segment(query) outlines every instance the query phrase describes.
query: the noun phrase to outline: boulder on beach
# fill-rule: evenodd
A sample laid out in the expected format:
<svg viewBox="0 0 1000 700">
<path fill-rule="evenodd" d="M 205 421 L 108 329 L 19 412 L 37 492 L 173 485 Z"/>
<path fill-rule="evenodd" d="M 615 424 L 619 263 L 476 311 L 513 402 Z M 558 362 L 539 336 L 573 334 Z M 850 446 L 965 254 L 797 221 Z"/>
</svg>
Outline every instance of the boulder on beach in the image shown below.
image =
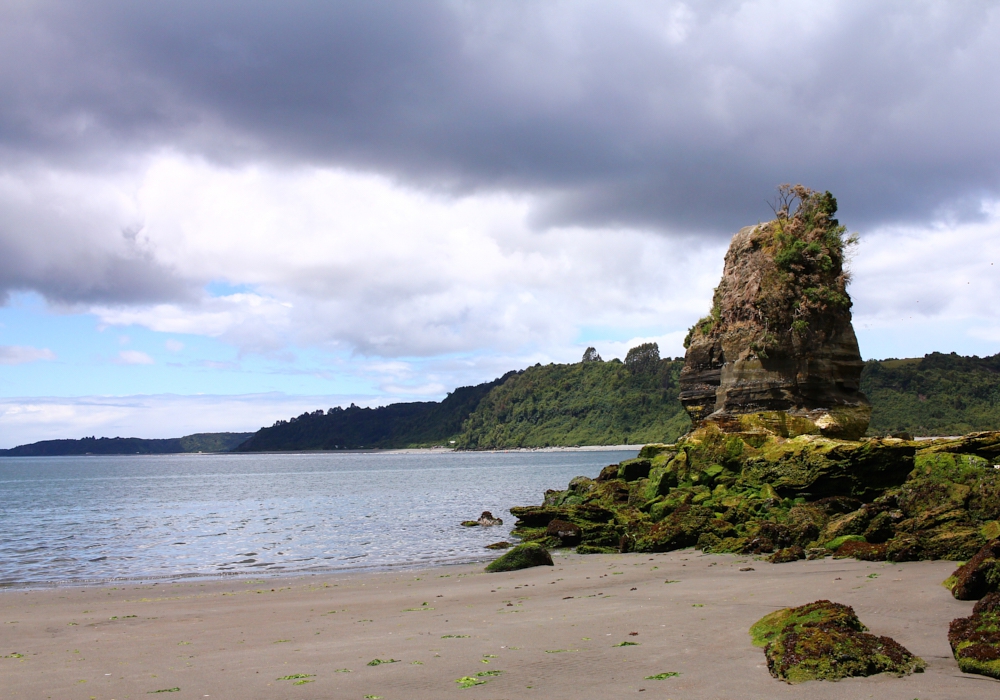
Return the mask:
<svg viewBox="0 0 1000 700">
<path fill-rule="evenodd" d="M 971 616 L 954 620 L 950 625 L 948 639 L 961 672 L 978 674 L 1000 679 L 1000 593 L 994 591 L 982 598 L 976 605 Z"/>
<path fill-rule="evenodd" d="M 949 588 L 956 599 L 963 600 L 977 600 L 988 594 L 1000 591 L 1000 539 L 994 539 L 981 548 L 970 560 L 960 567 L 946 580 L 944 585 Z"/>
<path fill-rule="evenodd" d="M 851 607 L 826 600 L 821 600 L 802 606 L 779 610 L 764 617 L 751 627 L 750 632 L 754 645 L 764 647 L 768 670 L 775 677 L 790 683 L 796 683 L 813 680 L 834 680 L 855 676 L 867 676 L 883 673 L 902 675 L 925 670 L 925 663 L 891 638 L 869 634 Z"/>
<path fill-rule="evenodd" d="M 554 563 L 550 554 L 544 547 L 538 544 L 529 542 L 514 547 L 488 565 L 485 570 L 492 573 L 517 570 L 544 565 L 553 566 Z"/>
</svg>

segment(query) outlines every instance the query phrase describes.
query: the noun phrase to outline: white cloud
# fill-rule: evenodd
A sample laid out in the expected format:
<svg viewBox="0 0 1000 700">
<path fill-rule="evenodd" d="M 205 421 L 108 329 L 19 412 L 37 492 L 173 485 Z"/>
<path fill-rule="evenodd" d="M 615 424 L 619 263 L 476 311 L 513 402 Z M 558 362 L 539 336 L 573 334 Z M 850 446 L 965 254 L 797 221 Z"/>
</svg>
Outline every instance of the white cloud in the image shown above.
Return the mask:
<svg viewBox="0 0 1000 700">
<path fill-rule="evenodd" d="M 118 357 L 117 361 L 121 364 L 132 365 L 150 365 L 155 364 L 155 360 L 146 353 L 140 351 L 130 350 L 126 350 L 118 353 Z"/>
<path fill-rule="evenodd" d="M 0 345 L 0 365 L 18 365 L 43 360 L 53 360 L 56 358 L 55 353 L 48 349 L 41 349 L 29 346 L 20 346 Z"/>
<path fill-rule="evenodd" d="M 251 290 L 188 302 L 90 306 L 105 325 L 138 324 L 159 332 L 195 334 L 221 338 L 244 351 L 274 353 L 292 344 L 385 357 L 420 357 L 487 350 L 498 353 L 557 352 L 571 343 L 580 326 L 685 328 L 699 313 L 720 271 L 723 245 L 668 238 L 637 229 L 531 228 L 532 197 L 501 194 L 438 195 L 402 188 L 385 178 L 329 169 L 222 168 L 168 153 L 150 161 L 137 186 L 136 203 L 143 216 L 142 238 L 161 268 L 183 270 L 189 279 L 218 280 Z"/>
<path fill-rule="evenodd" d="M 931 320 L 982 319 L 988 325 L 1000 325 L 1000 310 L 994 301 L 1000 296 L 1000 206 L 992 201 L 982 204 L 983 220 L 975 223 L 956 223 L 945 221 L 923 226 L 885 227 L 863 235 L 852 266 L 855 280 L 850 289 L 855 305 L 855 323 L 886 326 Z"/>
</svg>

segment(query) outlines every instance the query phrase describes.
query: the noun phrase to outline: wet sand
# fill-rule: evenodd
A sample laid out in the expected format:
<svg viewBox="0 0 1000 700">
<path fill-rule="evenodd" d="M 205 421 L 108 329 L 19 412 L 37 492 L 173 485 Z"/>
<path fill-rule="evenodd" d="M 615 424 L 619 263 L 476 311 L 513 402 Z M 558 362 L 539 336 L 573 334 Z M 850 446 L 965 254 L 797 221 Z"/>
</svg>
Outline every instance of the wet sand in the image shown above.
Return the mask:
<svg viewBox="0 0 1000 700">
<path fill-rule="evenodd" d="M 415 571 L 329 575 L 282 579 L 0 591 L 0 698 L 120 700 L 150 697 L 291 700 L 314 698 L 412 700 L 453 697 L 470 700 L 650 697 L 673 698 L 868 698 L 914 700 L 999 697 L 1000 682 L 958 672 L 946 639 L 949 621 L 970 613 L 973 603 L 955 601 L 939 583 L 956 567 L 951 562 L 873 563 L 832 559 L 773 565 L 753 559 L 688 551 L 656 555 L 557 555 L 555 566 L 488 575 L 476 564 Z M 768 675 L 762 650 L 751 646 L 747 630 L 752 623 L 772 610 L 824 598 L 851 605 L 874 633 L 891 636 L 929 663 L 927 672 L 903 678 L 884 676 L 789 686 Z M 460 688 L 459 678 L 472 678 L 483 684 Z M 645 677 L 670 672 L 680 674 L 658 681 Z M 369 666 L 374 659 L 394 662 Z"/>
</svg>

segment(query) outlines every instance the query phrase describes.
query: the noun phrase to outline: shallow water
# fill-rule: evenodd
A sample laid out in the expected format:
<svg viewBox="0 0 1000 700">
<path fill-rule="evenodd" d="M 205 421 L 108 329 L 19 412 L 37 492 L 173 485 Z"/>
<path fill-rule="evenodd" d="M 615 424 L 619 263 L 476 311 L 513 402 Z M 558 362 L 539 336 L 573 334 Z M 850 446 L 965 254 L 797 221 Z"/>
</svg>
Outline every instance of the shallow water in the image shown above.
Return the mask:
<svg viewBox="0 0 1000 700">
<path fill-rule="evenodd" d="M 545 489 L 563 488 L 574 475 L 596 476 L 603 466 L 635 456 L 635 452 L 580 452 L 544 452 L 409 454 L 354 453 L 41 457 L 0 458 L 0 585 L 102 582 L 112 580 L 163 580 L 245 574 L 266 575 L 473 561 L 489 558 L 485 545 L 506 538 L 513 524 L 508 506 L 540 503 Z M 461 528 L 461 520 L 474 519 L 485 509 L 504 519 L 503 527 Z"/>
</svg>

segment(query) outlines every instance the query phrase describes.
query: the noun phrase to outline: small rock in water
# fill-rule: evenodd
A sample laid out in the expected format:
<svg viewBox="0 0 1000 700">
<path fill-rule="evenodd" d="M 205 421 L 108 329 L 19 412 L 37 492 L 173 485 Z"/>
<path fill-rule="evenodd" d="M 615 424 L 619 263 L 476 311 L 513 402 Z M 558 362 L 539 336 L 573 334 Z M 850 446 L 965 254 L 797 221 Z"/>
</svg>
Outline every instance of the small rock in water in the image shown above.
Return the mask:
<svg viewBox="0 0 1000 700">
<path fill-rule="evenodd" d="M 507 549 L 513 546 L 512 543 L 505 541 L 500 541 L 485 546 L 485 548 L 493 550 L 498 550 Z"/>
<path fill-rule="evenodd" d="M 502 519 L 498 518 L 494 518 L 490 511 L 483 511 L 477 522 L 479 526 L 489 526 L 502 525 L 503 523 Z"/>
</svg>

